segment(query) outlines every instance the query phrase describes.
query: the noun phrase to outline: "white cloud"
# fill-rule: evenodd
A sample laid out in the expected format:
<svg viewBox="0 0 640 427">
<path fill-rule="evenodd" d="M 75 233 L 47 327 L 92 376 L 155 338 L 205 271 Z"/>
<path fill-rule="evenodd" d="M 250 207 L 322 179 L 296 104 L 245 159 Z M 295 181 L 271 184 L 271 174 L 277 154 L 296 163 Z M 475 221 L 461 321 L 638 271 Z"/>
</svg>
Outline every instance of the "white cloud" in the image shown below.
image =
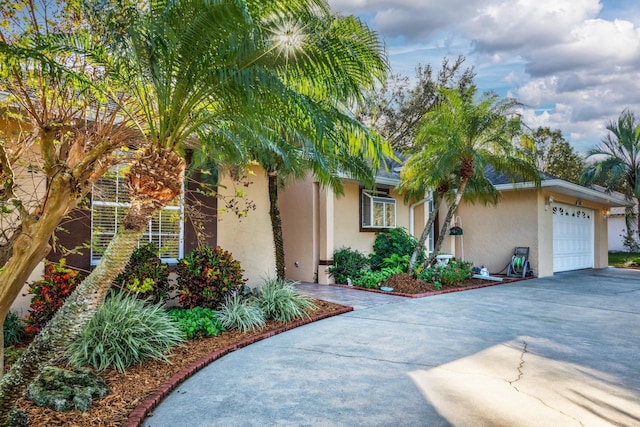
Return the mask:
<svg viewBox="0 0 640 427">
<path fill-rule="evenodd" d="M 329 0 L 334 10 L 360 14 L 377 31 L 386 38 L 394 70 L 406 73 L 419 63 L 428 63 L 437 68 L 442 57 L 467 56 L 467 65 L 474 65 L 478 74 L 476 80 L 481 90 L 495 90 L 504 95 L 512 95 L 528 106 L 523 115 L 531 127 L 546 126 L 560 129 L 578 150 L 585 151 L 596 144 L 605 134 L 604 125 L 617 117 L 626 108 L 630 108 L 640 115 L 640 3 L 634 0 L 450 0 L 443 6 L 442 2 L 433 0 Z"/>
</svg>

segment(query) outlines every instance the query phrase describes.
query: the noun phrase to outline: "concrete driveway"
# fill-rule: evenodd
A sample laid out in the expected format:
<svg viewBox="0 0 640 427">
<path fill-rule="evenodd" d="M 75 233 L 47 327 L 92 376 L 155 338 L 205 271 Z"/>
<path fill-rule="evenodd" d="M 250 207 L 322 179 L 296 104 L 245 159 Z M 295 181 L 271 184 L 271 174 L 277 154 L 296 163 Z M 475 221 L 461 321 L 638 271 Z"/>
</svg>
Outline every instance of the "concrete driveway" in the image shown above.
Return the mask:
<svg viewBox="0 0 640 427">
<path fill-rule="evenodd" d="M 604 269 L 557 274 L 552 277 L 420 299 L 402 299 L 313 323 L 241 349 L 215 362 L 181 385 L 145 421 L 144 426 L 567 426 L 640 425 L 640 271 Z"/>
</svg>

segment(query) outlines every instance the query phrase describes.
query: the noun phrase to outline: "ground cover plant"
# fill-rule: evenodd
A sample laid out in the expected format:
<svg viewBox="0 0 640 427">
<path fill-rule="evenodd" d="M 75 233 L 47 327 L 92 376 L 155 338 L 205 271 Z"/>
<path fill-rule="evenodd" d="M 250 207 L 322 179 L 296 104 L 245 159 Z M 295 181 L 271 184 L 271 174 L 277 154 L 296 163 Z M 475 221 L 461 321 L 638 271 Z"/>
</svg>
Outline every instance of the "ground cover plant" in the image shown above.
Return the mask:
<svg viewBox="0 0 640 427">
<path fill-rule="evenodd" d="M 265 312 L 259 304 L 259 301 L 253 296 L 247 297 L 243 297 L 239 293 L 227 298 L 216 314 L 217 318 L 225 328 L 239 330 L 243 332 L 259 330 L 265 326 Z"/>
<path fill-rule="evenodd" d="M 608 259 L 609 260 L 608 265 L 615 267 L 640 267 L 640 252 L 609 252 Z"/>
<path fill-rule="evenodd" d="M 218 318 L 216 311 L 206 308 L 198 307 L 187 309 L 174 308 L 169 311 L 169 316 L 177 325 L 187 339 L 202 338 L 216 336 L 223 332 L 225 328 Z"/>
<path fill-rule="evenodd" d="M 307 316 L 309 312 L 314 308 L 314 304 L 310 298 L 298 292 L 295 287 L 295 282 L 288 281 L 274 278 L 265 278 L 259 291 L 258 304 L 265 313 L 266 318 L 284 322 L 289 322 Z"/>
</svg>

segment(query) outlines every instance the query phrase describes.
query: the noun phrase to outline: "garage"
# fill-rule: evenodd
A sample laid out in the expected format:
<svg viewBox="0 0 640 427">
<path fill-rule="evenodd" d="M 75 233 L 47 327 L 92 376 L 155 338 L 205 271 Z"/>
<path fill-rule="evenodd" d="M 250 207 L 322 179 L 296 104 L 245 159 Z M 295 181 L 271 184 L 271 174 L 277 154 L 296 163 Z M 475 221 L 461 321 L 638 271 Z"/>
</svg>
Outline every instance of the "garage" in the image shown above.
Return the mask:
<svg viewBox="0 0 640 427">
<path fill-rule="evenodd" d="M 594 220 L 595 212 L 591 209 L 575 206 L 560 204 L 554 204 L 553 209 L 553 272 L 560 272 L 594 267 Z"/>
</svg>

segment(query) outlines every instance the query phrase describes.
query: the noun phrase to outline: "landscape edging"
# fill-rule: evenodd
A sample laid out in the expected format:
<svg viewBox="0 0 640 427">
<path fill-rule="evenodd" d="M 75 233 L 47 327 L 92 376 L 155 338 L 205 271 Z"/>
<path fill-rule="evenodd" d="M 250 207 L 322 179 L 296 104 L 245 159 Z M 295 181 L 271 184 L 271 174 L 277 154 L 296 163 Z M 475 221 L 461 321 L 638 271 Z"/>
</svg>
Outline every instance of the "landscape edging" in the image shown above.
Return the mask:
<svg viewBox="0 0 640 427">
<path fill-rule="evenodd" d="M 267 331 L 262 334 L 247 338 L 225 348 L 221 349 L 198 360 L 175 374 L 159 386 L 155 393 L 148 395 L 129 415 L 128 419 L 121 425 L 124 427 L 139 427 L 150 412 L 157 407 L 160 402 L 179 385 L 187 379 L 209 364 L 234 351 L 254 343 L 287 331 L 320 320 L 353 311 L 353 307 L 345 307 L 340 309 L 295 321 L 281 326 L 273 330 Z"/>
</svg>

